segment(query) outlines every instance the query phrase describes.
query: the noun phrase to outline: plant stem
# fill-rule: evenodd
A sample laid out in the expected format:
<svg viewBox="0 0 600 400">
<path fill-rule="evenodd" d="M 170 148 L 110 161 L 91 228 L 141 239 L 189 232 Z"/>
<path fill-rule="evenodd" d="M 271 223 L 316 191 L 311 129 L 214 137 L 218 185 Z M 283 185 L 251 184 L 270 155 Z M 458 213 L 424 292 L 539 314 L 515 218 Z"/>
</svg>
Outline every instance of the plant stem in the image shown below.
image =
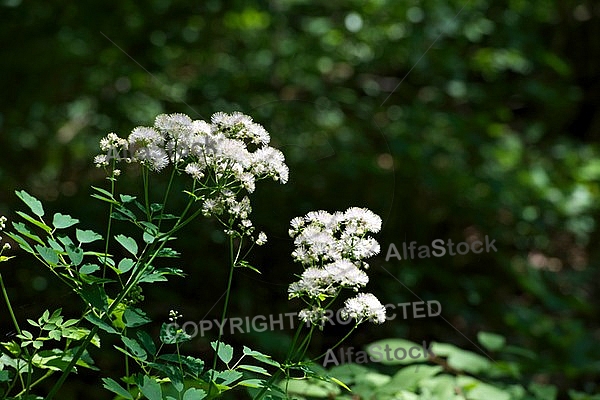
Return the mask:
<svg viewBox="0 0 600 400">
<path fill-rule="evenodd" d="M 64 370 L 58 380 L 54 385 L 45 400 L 49 400 L 53 399 L 57 392 L 63 384 L 70 372 L 81 357 L 87 346 L 91 341 L 97 332 L 99 328 L 98 326 L 94 326 L 88 335 L 80 346 L 70 362 Z M 110 314 L 106 313 L 105 316 Z"/>
<path fill-rule="evenodd" d="M 19 326 L 15 315 L 12 308 L 8 295 L 3 279 L 1 273 L 0 276 L 0 284 L 4 299 L 7 305 L 7 307 L 13 323 L 19 335 L 22 333 Z"/>
<path fill-rule="evenodd" d="M 55 371 L 49 370 L 43 376 L 39 378 L 30 385 L 29 386 L 30 389 L 34 387 L 52 375 Z M 16 395 L 17 398 L 22 395 L 25 394 L 25 389 L 24 389 Z"/>
<path fill-rule="evenodd" d="M 328 351 L 331 350 L 333 350 L 339 346 L 343 341 L 349 337 L 351 333 L 355 330 L 358 325 L 357 323 L 346 335 L 333 346 L 328 349 Z M 321 355 L 311 360 L 313 362 L 318 360 L 323 357 L 328 353 L 326 352 Z"/>
<path fill-rule="evenodd" d="M 114 208 L 114 204 L 111 202 L 109 206 L 109 216 L 107 225 L 107 229 L 105 243 L 105 247 L 103 263 L 103 269 L 102 276 L 104 279 L 106 274 L 107 260 L 108 250 L 109 246 L 110 236 L 112 225 L 112 216 Z M 111 182 L 111 194 L 114 199 L 115 187 L 115 180 L 113 175 Z M 113 172 L 114 170 L 114 163 L 113 165 Z"/>
<path fill-rule="evenodd" d="M 228 281 L 226 292 L 225 302 L 221 318 L 221 327 L 226 317 L 229 300 L 235 265 L 234 246 L 233 236 L 229 235 L 230 266 Z M 210 396 L 213 387 L 212 383 L 214 378 L 214 374 L 216 367 L 218 356 L 219 348 L 221 343 L 222 335 L 222 331 L 223 330 L 219 329 L 218 341 L 215 350 L 215 355 L 213 360 L 213 364 L 211 376 L 211 381 L 209 384 L 209 389 L 208 396 Z"/>
</svg>

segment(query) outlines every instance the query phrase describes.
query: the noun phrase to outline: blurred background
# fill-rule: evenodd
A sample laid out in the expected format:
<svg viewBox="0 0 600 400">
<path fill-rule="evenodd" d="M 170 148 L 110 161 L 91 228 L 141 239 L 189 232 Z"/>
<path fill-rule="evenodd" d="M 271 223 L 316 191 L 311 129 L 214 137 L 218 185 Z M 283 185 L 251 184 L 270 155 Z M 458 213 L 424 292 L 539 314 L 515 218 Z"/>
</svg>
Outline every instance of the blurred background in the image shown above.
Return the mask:
<svg viewBox="0 0 600 400">
<path fill-rule="evenodd" d="M 255 225 L 269 233 L 269 243 L 253 252 L 249 261 L 263 272 L 259 275 L 245 269 L 236 276 L 230 316 L 246 317 L 299 311 L 301 304 L 287 300 L 287 287 L 303 269 L 289 257 L 294 246 L 287 236 L 289 220 L 312 210 L 344 210 L 350 206 L 368 207 L 383 218 L 384 226 L 377 236 L 383 252 L 371 261 L 369 290 L 387 304 L 432 299 L 442 304 L 442 317 L 390 321 L 381 326 L 363 324 L 348 340 L 356 346 L 391 337 L 452 343 L 478 353 L 473 343 L 479 331 L 495 331 L 536 356 L 519 358 L 524 380 L 558 385 L 561 395 L 568 389 L 598 391 L 600 379 L 600 331 L 598 222 L 600 191 L 600 4 L 591 1 L 567 0 L 368 0 L 174 1 L 164 0 L 106 2 L 95 0 L 83 2 L 1 0 L 0 4 L 0 149 L 0 214 L 16 220 L 15 210 L 23 209 L 13 191 L 22 188 L 45 201 L 45 208 L 79 217 L 84 228 L 102 230 L 107 217 L 104 205 L 90 198 L 90 185 L 105 186 L 104 173 L 91 164 L 100 138 L 113 131 L 125 137 L 137 125 L 151 125 L 158 113 L 180 112 L 202 120 L 219 111 L 248 113 L 272 134 L 272 145 L 282 150 L 291 169 L 288 185 L 261 181 L 252 197 Z M 189 275 L 147 288 L 143 306 L 159 326 L 175 308 L 189 321 L 219 318 L 227 276 L 226 246 L 219 226 L 205 218 L 181 236 L 175 247 L 183 254 L 178 263 Z M 75 316 L 83 304 L 32 258 L 15 249 L 16 260 L 1 266 L 20 319 L 36 318 L 47 308 L 61 308 Z M 415 242 L 428 245 L 434 240 L 470 241 L 487 236 L 495 241 L 497 252 L 410 260 L 384 259 L 390 243 Z M 226 335 L 224 341 L 283 357 L 292 330 Z M 335 326 L 317 336 L 312 352 L 317 355 L 344 335 L 347 328 Z M 117 377 L 123 371 L 119 359 L 104 351 L 96 357 L 104 375 Z M 186 351 L 210 360 L 209 336 L 187 343 Z M 138 193 L 142 182 L 134 172 L 120 180 L 120 187 L 127 193 Z M 0 341 L 14 336 L 4 305 L 0 307 Z M 65 389 L 75 398 L 86 388 L 81 382 Z M 96 375 L 88 374 L 89 383 L 97 385 Z M 98 389 L 97 398 L 111 398 Z"/>
</svg>

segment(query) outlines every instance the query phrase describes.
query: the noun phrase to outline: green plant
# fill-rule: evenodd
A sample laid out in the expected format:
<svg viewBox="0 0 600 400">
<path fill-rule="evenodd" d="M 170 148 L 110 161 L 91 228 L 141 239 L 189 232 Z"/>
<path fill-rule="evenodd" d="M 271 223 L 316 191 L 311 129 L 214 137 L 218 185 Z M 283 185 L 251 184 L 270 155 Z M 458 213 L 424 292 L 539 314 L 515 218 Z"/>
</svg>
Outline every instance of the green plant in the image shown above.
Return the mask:
<svg viewBox="0 0 600 400">
<path fill-rule="evenodd" d="M 0 387 L 2 399 L 38 399 L 34 389 L 42 382 L 58 375 L 45 399 L 54 399 L 68 377 L 79 367 L 95 369 L 88 345 L 101 346 L 100 335 L 114 335 L 120 343 L 113 347 L 124 356 L 125 376 L 119 381 L 111 377 L 103 378 L 104 388 L 124 399 L 213 399 L 236 387 L 256 388 L 255 398 L 288 398 L 278 385 L 280 378 L 289 381 L 293 371 L 300 371 L 303 377 L 317 377 L 344 386 L 338 379 L 315 373 L 304 359 L 314 329 L 320 325 L 325 308 L 330 306 L 343 288 L 357 289 L 367 284 L 364 259 L 379 252 L 379 244 L 366 234 L 380 230 L 381 219 L 367 209 L 351 208 L 343 213 L 314 212 L 293 221 L 291 234 L 296 240 L 295 258 L 310 267 L 302 274 L 300 281 L 290 286 L 290 297 L 304 297 L 308 307 L 299 316 L 310 325 L 309 333 L 300 340 L 301 324 L 284 363 L 279 363 L 267 355 L 244 347 L 241 357 L 234 362 L 234 347 L 222 342 L 222 331 L 211 345 L 216 355 L 210 368 L 202 359 L 182 354 L 180 345 L 192 338 L 175 324 L 182 316 L 172 309 L 168 323 L 162 324 L 158 341 L 144 328 L 152 321 L 141 307 L 145 285 L 166 281 L 169 276 L 185 276 L 184 270 L 171 265 L 179 254 L 171 245 L 179 232 L 202 215 L 215 218 L 222 226 L 228 239 L 229 256 L 228 281 L 221 323 L 225 320 L 232 291 L 232 282 L 236 269 L 243 268 L 259 271 L 245 260 L 252 247 L 266 243 L 266 233 L 257 233 L 249 217 L 252 209 L 248 194 L 254 191 L 256 181 L 267 178 L 285 183 L 289 176 L 282 152 L 269 146 L 269 133 L 242 113 L 215 113 L 210 122 L 192 120 L 183 114 L 158 115 L 153 127 L 136 127 L 126 140 L 112 133 L 100 141 L 102 153 L 94 159 L 95 164 L 107 171 L 109 188 L 92 187 L 92 196 L 108 208 L 107 227 L 102 233 L 76 227 L 80 220 L 59 212 L 49 218 L 41 202 L 25 191 L 17 191 L 17 195 L 30 210 L 16 212 L 25 222 L 13 222 L 13 230 L 6 235 L 40 262 L 82 299 L 84 306 L 81 317 L 65 320 L 60 310 L 46 311 L 37 321 L 27 320 L 33 329 L 21 329 L 0 276 L 4 298 L 18 334 L 15 339 L 0 344 Z M 372 294 L 360 294 L 346 301 L 343 314 L 356 320 L 355 326 L 369 318 L 381 323 L 385 318 L 385 309 Z M 119 185 L 122 169 L 142 176 L 142 195 L 124 193 Z M 169 176 L 162 198 L 151 198 L 154 175 L 159 172 Z M 181 210 L 173 206 L 174 188 L 177 180 L 184 181 L 185 204 Z M 128 225 L 135 227 L 137 238 L 120 232 Z M 273 375 L 265 367 L 275 368 Z M 247 360 L 262 364 L 252 366 Z M 10 259 L 1 255 L 0 262 Z M 219 369 L 218 360 L 226 367 Z"/>
</svg>

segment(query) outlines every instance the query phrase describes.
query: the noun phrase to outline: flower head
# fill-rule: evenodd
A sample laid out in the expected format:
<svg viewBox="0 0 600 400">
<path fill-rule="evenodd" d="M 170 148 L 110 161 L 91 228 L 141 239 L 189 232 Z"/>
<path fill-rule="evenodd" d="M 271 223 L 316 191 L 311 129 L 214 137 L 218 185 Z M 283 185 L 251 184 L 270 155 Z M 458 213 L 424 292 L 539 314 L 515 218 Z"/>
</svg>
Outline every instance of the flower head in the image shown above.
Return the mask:
<svg viewBox="0 0 600 400">
<path fill-rule="evenodd" d="M 219 112 L 212 115 L 210 122 L 199 120 L 193 120 L 187 115 L 178 113 L 157 115 L 152 127 L 140 126 L 133 128 L 127 139 L 123 139 L 112 133 L 101 140 L 100 148 L 108 154 L 97 155 L 93 162 L 98 166 L 109 166 L 113 156 L 118 156 L 122 153 L 127 153 L 126 160 L 137 163 L 154 172 L 160 172 L 170 166 L 190 177 L 194 182 L 194 190 L 189 192 L 197 200 L 202 200 L 202 213 L 207 216 L 228 213 L 241 221 L 238 226 L 244 234 L 250 234 L 253 229 L 248 218 L 250 211 L 249 203 L 246 199 L 239 200 L 236 196 L 244 190 L 251 194 L 255 189 L 257 181 L 267 178 L 284 183 L 288 181 L 289 171 L 282 152 L 269 146 L 270 136 L 267 131 L 248 116 L 239 112 L 227 113 Z"/>
<path fill-rule="evenodd" d="M 386 318 L 386 309 L 372 293 L 359 293 L 356 297 L 346 300 L 345 305 L 341 312 L 342 317 L 345 319 L 351 318 L 355 319 L 357 324 L 361 323 L 365 320 L 370 320 L 375 323 L 380 324 L 384 322 Z"/>
<path fill-rule="evenodd" d="M 368 209 L 353 207 L 343 212 L 329 213 L 323 210 L 309 212 L 305 216 L 293 218 L 290 224 L 289 234 L 294 240 L 295 249 L 292 254 L 295 260 L 303 264 L 306 268 L 297 281 L 292 283 L 288 289 L 289 298 L 301 297 L 313 307 L 302 311 L 300 317 L 303 321 L 315 324 L 319 321 L 319 315 L 314 310 L 322 310 L 321 303 L 330 297 L 335 298 L 346 288 L 357 291 L 368 283 L 369 279 L 364 270 L 368 268 L 368 264 L 363 260 L 378 253 L 380 249 L 378 242 L 373 237 L 367 236 L 369 232 L 378 232 L 381 227 L 381 218 Z M 354 298 L 347 300 L 342 311 L 346 318 L 355 318 L 358 324 L 367 319 L 380 323 L 385 320 L 385 309 L 373 295 L 361 293 Z"/>
</svg>

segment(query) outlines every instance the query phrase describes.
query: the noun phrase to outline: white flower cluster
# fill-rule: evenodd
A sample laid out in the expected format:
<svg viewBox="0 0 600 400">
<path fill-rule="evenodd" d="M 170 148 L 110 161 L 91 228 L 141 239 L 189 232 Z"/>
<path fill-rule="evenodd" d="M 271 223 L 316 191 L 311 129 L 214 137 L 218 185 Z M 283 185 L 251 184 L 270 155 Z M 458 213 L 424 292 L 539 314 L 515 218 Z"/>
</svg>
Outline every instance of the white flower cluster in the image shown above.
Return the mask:
<svg viewBox="0 0 600 400">
<path fill-rule="evenodd" d="M 270 177 L 276 181 L 287 182 L 289 173 L 282 152 L 269 146 L 270 136 L 262 126 L 252 121 L 251 117 L 238 112 L 230 114 L 219 112 L 212 115 L 210 124 L 202 120 L 193 120 L 185 114 L 162 114 L 157 116 L 153 127 L 140 126 L 133 129 L 127 140 L 119 138 L 112 133 L 101 140 L 101 149 L 106 153 L 96 157 L 95 162 L 98 166 L 106 166 L 112 155 L 118 155 L 125 150 L 131 155 L 131 161 L 138 162 L 157 173 L 172 164 L 197 180 L 201 179 L 209 171 L 213 174 L 216 180 L 230 174 L 249 192 L 253 192 L 255 180 Z M 251 145 L 255 151 L 248 150 Z"/>
<path fill-rule="evenodd" d="M 100 148 L 104 153 L 96 156 L 94 159 L 94 164 L 98 167 L 105 167 L 109 165 L 111 160 L 114 155 L 119 154 L 124 151 L 128 148 L 128 140 L 119 137 L 114 133 L 109 133 L 106 137 L 102 138 L 100 142 Z M 127 161 L 129 162 L 132 160 L 128 159 Z"/>
<path fill-rule="evenodd" d="M 342 310 L 341 314 L 343 319 L 354 318 L 359 323 L 365 320 L 371 320 L 376 323 L 379 324 L 383 323 L 386 319 L 386 309 L 372 293 L 359 293 L 356 297 L 346 300 L 344 308 Z"/>
<path fill-rule="evenodd" d="M 246 233 L 252 232 L 252 225 L 248 217 L 251 210 L 249 201 L 246 196 L 239 202 L 236 197 L 241 188 L 252 194 L 257 180 L 268 178 L 284 183 L 288 181 L 289 171 L 282 152 L 269 146 L 270 134 L 260 125 L 253 122 L 252 118 L 239 112 L 229 113 L 218 112 L 212 115 L 210 123 L 202 120 L 192 120 L 189 116 L 182 114 L 164 114 L 158 115 L 152 128 L 141 126 L 134 128 L 127 139 L 122 139 L 112 133 L 102 139 L 100 143 L 103 154 L 97 156 L 94 161 L 98 167 L 107 166 L 112 158 L 139 163 L 152 171 L 159 172 L 171 165 L 178 170 L 190 176 L 196 184 L 198 198 L 203 200 L 202 210 L 206 216 L 221 215 L 226 212 L 241 220 L 239 227 Z M 258 244 L 266 242 L 264 234 L 257 239 Z M 209 194 L 199 192 L 205 188 Z"/>
<path fill-rule="evenodd" d="M 381 218 L 370 210 L 363 208 L 352 207 L 343 212 L 330 213 L 323 211 L 309 212 L 306 216 L 294 218 L 291 222 L 290 235 L 294 239 L 295 249 L 292 254 L 295 260 L 303 264 L 306 268 L 298 281 L 291 284 L 288 289 L 289 298 L 306 297 L 306 302 L 312 306 L 301 311 L 298 316 L 305 322 L 322 323 L 324 309 L 319 306 L 314 306 L 327 298 L 337 296 L 343 287 L 357 291 L 368 283 L 369 279 L 364 271 L 369 265 L 363 260 L 379 253 L 380 247 L 377 241 L 367 234 L 378 232 L 381 228 Z M 371 294 L 361 293 L 356 297 L 347 301 L 342 313 L 345 318 L 355 318 L 358 323 L 368 319 L 381 324 L 385 318 L 385 307 Z"/>
<path fill-rule="evenodd" d="M 7 218 L 4 216 L 0 216 L 0 231 L 4 230 L 6 228 L 6 224 Z M 4 244 L 1 249 L 2 251 L 10 249 L 11 247 L 9 243 L 4 243 Z M 0 242 L 2 241 L 2 237 L 0 235 Z"/>
</svg>

